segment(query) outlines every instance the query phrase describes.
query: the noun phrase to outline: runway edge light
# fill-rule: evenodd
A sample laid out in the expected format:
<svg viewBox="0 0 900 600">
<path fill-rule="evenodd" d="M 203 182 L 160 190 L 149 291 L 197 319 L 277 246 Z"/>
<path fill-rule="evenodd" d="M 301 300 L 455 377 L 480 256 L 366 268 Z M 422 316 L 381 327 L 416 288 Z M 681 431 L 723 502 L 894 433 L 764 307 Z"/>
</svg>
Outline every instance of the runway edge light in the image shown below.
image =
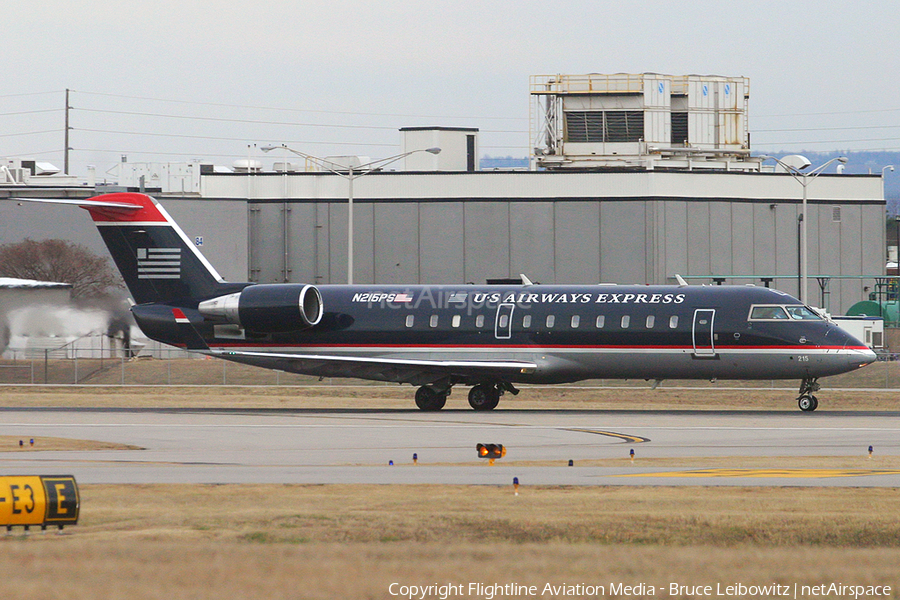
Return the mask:
<svg viewBox="0 0 900 600">
<path fill-rule="evenodd" d="M 15 526 L 23 526 L 27 532 L 31 526 L 41 526 L 42 532 L 49 525 L 56 525 L 60 531 L 67 525 L 74 525 L 78 522 L 80 503 L 78 488 L 74 476 L 68 475 L 56 476 L 0 476 L 0 526 L 6 526 L 8 533 Z"/>
<path fill-rule="evenodd" d="M 513 483 L 514 491 L 515 496 L 518 496 L 519 481 L 518 477 L 514 477 L 513 479 Z"/>
</svg>

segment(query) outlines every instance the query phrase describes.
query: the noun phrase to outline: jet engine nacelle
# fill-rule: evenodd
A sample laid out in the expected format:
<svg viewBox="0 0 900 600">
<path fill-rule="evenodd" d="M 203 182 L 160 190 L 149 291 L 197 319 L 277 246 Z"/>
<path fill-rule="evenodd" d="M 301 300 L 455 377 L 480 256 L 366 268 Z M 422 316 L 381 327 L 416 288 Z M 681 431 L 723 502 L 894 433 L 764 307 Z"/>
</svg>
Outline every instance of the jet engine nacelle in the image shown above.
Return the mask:
<svg viewBox="0 0 900 600">
<path fill-rule="evenodd" d="M 302 330 L 316 325 L 321 320 L 323 313 L 323 302 L 319 290 L 312 285 L 302 284 L 262 284 L 248 286 L 239 292 L 200 302 L 197 310 L 208 319 L 237 325 L 253 331 L 268 333 Z"/>
</svg>

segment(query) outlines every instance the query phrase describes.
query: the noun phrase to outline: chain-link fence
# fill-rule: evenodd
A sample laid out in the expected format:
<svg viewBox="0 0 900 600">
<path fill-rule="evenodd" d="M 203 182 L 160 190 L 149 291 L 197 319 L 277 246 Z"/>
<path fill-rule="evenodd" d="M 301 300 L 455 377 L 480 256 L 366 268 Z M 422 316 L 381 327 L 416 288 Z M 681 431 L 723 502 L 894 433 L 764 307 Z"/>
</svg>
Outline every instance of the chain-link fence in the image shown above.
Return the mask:
<svg viewBox="0 0 900 600">
<path fill-rule="evenodd" d="M 52 347 L 35 347 L 7 350 L 5 359 L 0 359 L 0 385 L 36 384 L 41 385 L 294 385 L 318 382 L 318 378 L 247 366 L 192 353 L 174 347 L 157 344 L 142 347 L 138 350 L 124 347 L 120 340 L 103 336 L 90 336 Z"/>
<path fill-rule="evenodd" d="M 41 356 L 10 360 L 0 360 L 0 385 L 230 385 L 307 385 L 317 382 L 327 384 L 331 381 L 272 370 L 259 368 L 206 357 L 188 358 L 166 356 L 166 352 L 129 357 L 120 351 L 114 352 L 120 356 L 60 358 L 57 352 L 48 349 L 43 351 Z"/>
<path fill-rule="evenodd" d="M 168 385 L 172 386 L 195 385 L 260 386 L 332 384 L 374 385 L 396 385 L 350 379 L 325 379 L 250 366 L 210 357 L 159 344 L 144 346 L 136 355 L 133 349 L 123 347 L 120 340 L 103 336 L 104 340 L 93 339 L 88 345 L 79 340 L 50 348 L 31 348 L 5 353 L 12 358 L 0 359 L 0 385 Z M 828 388 L 900 389 L 900 361 L 892 360 L 894 355 L 882 355 L 878 362 L 852 372 L 827 378 Z M 799 382 L 792 380 L 764 380 L 744 381 L 666 380 L 664 386 L 707 387 L 790 388 Z M 646 387 L 651 384 L 642 380 L 606 380 L 581 381 L 574 386 Z"/>
</svg>

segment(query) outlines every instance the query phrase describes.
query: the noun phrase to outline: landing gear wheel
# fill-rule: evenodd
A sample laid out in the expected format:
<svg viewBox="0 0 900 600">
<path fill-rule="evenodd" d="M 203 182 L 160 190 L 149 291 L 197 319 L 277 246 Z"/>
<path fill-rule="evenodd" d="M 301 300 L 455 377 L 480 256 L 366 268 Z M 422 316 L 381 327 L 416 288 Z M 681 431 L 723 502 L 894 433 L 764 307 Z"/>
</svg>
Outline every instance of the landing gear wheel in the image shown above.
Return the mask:
<svg viewBox="0 0 900 600">
<path fill-rule="evenodd" d="M 817 378 L 804 378 L 801 382 L 799 391 L 798 404 L 799 408 L 805 412 L 813 412 L 818 406 L 818 399 L 812 394 L 819 390 L 821 386 L 817 383 Z"/>
<path fill-rule="evenodd" d="M 487 384 L 480 384 L 473 387 L 468 394 L 469 405 L 475 410 L 480 411 L 489 411 L 494 409 L 499 404 L 500 392 L 496 386 Z"/>
<path fill-rule="evenodd" d="M 813 395 L 809 394 L 804 394 L 799 397 L 798 401 L 798 405 L 801 410 L 805 412 L 810 412 L 815 411 L 818 406 L 818 402 L 817 398 Z"/>
<path fill-rule="evenodd" d="M 418 408 L 424 411 L 437 411 L 442 409 L 446 402 L 447 394 L 439 391 L 429 386 L 421 386 L 416 392 L 415 397 L 415 401 Z"/>
</svg>

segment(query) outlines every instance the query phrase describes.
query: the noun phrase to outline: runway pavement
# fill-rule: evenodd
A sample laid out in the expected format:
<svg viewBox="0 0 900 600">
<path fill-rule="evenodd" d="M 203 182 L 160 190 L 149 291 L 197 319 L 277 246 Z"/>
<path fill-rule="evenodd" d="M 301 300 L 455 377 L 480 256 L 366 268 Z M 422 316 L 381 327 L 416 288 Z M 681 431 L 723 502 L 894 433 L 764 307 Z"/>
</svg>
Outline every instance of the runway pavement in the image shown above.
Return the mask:
<svg viewBox="0 0 900 600">
<path fill-rule="evenodd" d="M 464 409 L 427 413 L 414 410 L 302 410 L 0 409 L 0 435 L 36 439 L 35 449 L 13 447 L 0 454 L 0 474 L 74 474 L 79 483 L 292 483 L 465 484 L 509 485 L 516 476 L 523 485 L 699 485 L 900 487 L 900 437 L 900 412 L 850 412 L 662 411 L 498 410 L 487 414 Z M 140 446 L 143 450 L 40 451 L 41 436 L 112 442 Z M 492 468 L 476 457 L 476 443 L 503 443 L 509 452 Z M 781 457 L 845 457 L 837 460 L 797 458 L 787 461 Z M 627 458 L 633 448 L 636 460 Z M 752 467 L 740 466 L 750 459 Z"/>
</svg>

